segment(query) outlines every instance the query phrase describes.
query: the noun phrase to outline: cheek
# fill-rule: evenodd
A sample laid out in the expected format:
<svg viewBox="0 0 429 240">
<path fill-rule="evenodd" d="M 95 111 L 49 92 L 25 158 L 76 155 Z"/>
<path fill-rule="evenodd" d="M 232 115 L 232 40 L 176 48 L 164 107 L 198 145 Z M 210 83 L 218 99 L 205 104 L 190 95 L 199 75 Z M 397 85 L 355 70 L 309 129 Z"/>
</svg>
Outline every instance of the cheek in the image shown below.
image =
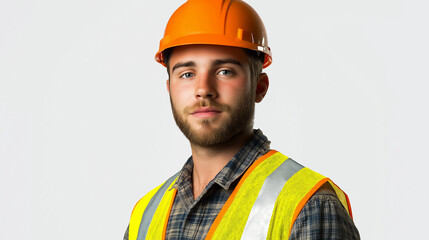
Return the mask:
<svg viewBox="0 0 429 240">
<path fill-rule="evenodd" d="M 225 85 L 219 87 L 219 90 L 222 96 L 230 101 L 236 102 L 244 96 L 244 95 L 248 95 L 252 88 L 250 83 L 247 84 L 245 81 L 242 82 L 238 81 L 240 82 L 235 82 Z"/>
<path fill-rule="evenodd" d="M 170 96 L 172 100 L 175 104 L 177 106 L 185 105 L 192 99 L 193 95 L 193 90 L 188 87 L 178 84 L 171 84 L 170 87 Z"/>
</svg>

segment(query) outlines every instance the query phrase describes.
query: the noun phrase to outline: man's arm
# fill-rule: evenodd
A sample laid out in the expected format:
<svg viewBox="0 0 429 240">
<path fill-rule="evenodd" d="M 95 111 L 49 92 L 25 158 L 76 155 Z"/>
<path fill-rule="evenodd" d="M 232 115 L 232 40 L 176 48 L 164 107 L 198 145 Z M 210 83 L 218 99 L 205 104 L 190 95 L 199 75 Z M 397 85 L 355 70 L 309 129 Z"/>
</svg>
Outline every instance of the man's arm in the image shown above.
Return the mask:
<svg viewBox="0 0 429 240">
<path fill-rule="evenodd" d="M 124 235 L 123 240 L 128 240 L 129 230 L 129 226 L 128 226 Z"/>
<path fill-rule="evenodd" d="M 290 239 L 299 240 L 317 239 L 328 240 L 336 239 L 341 240 L 356 239 L 360 239 L 359 233 L 350 216 L 337 197 L 330 185 L 327 183 L 318 190 L 308 201 L 299 214 L 292 228 L 289 240 Z"/>
</svg>

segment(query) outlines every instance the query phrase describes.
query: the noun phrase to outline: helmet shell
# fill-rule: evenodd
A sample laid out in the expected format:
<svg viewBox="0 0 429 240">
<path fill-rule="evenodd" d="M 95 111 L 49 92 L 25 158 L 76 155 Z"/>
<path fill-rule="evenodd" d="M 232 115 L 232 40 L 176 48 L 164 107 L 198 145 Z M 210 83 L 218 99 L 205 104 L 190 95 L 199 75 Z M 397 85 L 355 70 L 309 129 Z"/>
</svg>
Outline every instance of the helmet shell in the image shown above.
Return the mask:
<svg viewBox="0 0 429 240">
<path fill-rule="evenodd" d="M 189 0 L 177 9 L 170 18 L 165 29 L 164 36 L 160 42 L 159 49 L 155 56 L 156 61 L 157 61 L 165 66 L 164 61 L 163 51 L 169 48 L 186 45 L 199 44 L 230 46 L 244 48 L 260 52 L 265 54 L 263 68 L 269 66 L 272 61 L 272 56 L 271 51 L 268 45 L 266 30 L 262 20 L 254 9 L 246 3 L 240 0 Z"/>
</svg>

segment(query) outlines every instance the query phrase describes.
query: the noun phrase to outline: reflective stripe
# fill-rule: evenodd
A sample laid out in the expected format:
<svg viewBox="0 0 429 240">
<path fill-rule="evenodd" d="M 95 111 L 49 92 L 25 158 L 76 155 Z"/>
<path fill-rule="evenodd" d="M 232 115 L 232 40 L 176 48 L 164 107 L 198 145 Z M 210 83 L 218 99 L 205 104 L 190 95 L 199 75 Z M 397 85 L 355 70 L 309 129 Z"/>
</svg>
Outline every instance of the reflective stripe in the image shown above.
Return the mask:
<svg viewBox="0 0 429 240">
<path fill-rule="evenodd" d="M 242 235 L 241 239 L 251 240 L 255 239 L 266 239 L 270 223 L 270 221 L 277 198 L 284 185 L 293 175 L 304 167 L 290 158 L 285 161 L 272 173 L 266 178 L 255 202 L 252 208 Z"/>
<path fill-rule="evenodd" d="M 218 240 L 231 239 L 240 239 L 242 235 L 247 222 L 248 217 L 261 189 L 267 177 L 277 169 L 289 157 L 273 150 L 268 153 L 257 160 L 252 164 L 242 177 L 215 220 L 210 229 L 206 239 Z"/>
<path fill-rule="evenodd" d="M 168 179 L 160 188 L 151 199 L 144 211 L 140 225 L 137 240 L 144 240 L 146 237 L 147 232 L 149 228 L 152 218 L 164 194 L 173 181 L 175 180 L 179 173 L 176 173 L 176 174 Z"/>
<path fill-rule="evenodd" d="M 139 200 L 135 206 L 132 212 L 130 220 L 129 231 L 129 239 L 132 240 L 136 240 L 137 238 L 141 220 L 145 209 L 147 205 L 152 198 L 163 184 L 161 184 L 152 190 Z"/>
</svg>

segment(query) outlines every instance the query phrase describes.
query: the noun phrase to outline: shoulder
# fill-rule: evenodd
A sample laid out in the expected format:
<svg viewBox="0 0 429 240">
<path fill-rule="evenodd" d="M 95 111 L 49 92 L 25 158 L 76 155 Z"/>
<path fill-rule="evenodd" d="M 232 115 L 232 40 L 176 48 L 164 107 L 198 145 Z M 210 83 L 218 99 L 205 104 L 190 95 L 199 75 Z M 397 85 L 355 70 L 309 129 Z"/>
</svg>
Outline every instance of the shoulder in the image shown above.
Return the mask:
<svg viewBox="0 0 429 240">
<path fill-rule="evenodd" d="M 161 184 L 144 195 L 136 204 L 135 208 L 139 205 L 146 207 L 146 206 L 152 198 L 156 197 L 161 198 L 165 191 L 169 190 L 174 184 L 176 179 L 180 172 L 175 174 Z"/>
<path fill-rule="evenodd" d="M 295 221 L 291 231 L 290 239 L 360 239 L 358 231 L 347 211 L 341 203 L 329 183 L 325 183 L 318 191 L 317 190 L 304 206 Z"/>
</svg>

